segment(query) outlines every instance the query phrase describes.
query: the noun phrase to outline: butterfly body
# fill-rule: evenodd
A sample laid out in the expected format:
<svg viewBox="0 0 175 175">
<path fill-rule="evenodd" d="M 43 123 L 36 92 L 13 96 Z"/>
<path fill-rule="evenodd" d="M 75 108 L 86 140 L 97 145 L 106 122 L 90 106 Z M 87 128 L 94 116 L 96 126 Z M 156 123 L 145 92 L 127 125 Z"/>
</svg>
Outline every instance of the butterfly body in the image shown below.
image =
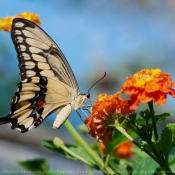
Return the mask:
<svg viewBox="0 0 175 175">
<path fill-rule="evenodd" d="M 0 124 L 10 123 L 12 129 L 17 129 L 22 132 L 26 132 L 32 128 L 37 126 L 53 111 L 62 107 L 64 107 L 57 116 L 53 125 L 54 128 L 58 128 L 63 124 L 70 114 L 72 110 L 78 110 L 83 104 L 87 98 L 87 94 L 80 94 L 77 82 L 75 77 L 66 59 L 63 54 L 59 48 L 55 43 L 40 27 L 33 23 L 27 20 L 19 18 L 13 20 L 11 36 L 17 52 L 18 56 L 19 65 L 21 81 L 18 85 L 17 90 L 12 100 L 11 107 L 11 111 L 7 117 L 0 118 Z"/>
</svg>

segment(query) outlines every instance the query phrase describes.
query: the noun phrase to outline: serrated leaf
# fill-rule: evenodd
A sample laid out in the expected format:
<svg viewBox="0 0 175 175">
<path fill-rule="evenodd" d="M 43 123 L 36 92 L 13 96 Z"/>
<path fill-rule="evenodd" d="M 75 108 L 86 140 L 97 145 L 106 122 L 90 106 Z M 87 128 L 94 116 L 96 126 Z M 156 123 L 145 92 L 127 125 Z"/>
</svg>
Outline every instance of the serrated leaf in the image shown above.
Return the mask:
<svg viewBox="0 0 175 175">
<path fill-rule="evenodd" d="M 119 175 L 124 175 L 122 174 L 128 175 L 132 174 L 132 168 L 129 166 L 127 161 L 123 159 L 124 160 L 120 159 L 117 159 L 113 157 L 110 157 L 110 159 L 108 163 L 108 164 L 110 167 L 111 168 L 112 168 L 115 173 Z"/>
<path fill-rule="evenodd" d="M 160 122 L 165 121 L 165 120 L 167 117 L 171 117 L 172 115 L 169 113 L 162 113 L 164 114 L 155 115 L 155 120 Z"/>
<path fill-rule="evenodd" d="M 146 158 L 142 159 L 140 161 L 136 161 L 132 164 L 133 170 L 133 171 L 132 175 L 137 175 L 141 174 L 152 175 L 156 172 L 157 172 L 157 168 L 159 168 L 159 166 L 153 159 L 149 158 Z"/>
<path fill-rule="evenodd" d="M 160 136 L 158 142 L 157 140 L 156 146 L 164 155 L 166 159 L 167 163 L 168 162 L 168 158 L 171 150 L 175 145 L 175 124 L 167 124 L 165 129 L 162 132 Z"/>
<path fill-rule="evenodd" d="M 42 141 L 42 145 L 52 150 L 61 154 L 70 159 L 76 160 L 80 160 L 78 159 L 67 152 L 61 148 L 57 148 L 54 144 L 53 141 Z M 77 155 L 81 157 L 86 158 L 87 161 L 93 164 L 95 164 L 95 163 L 91 158 L 82 148 L 82 147 L 75 145 L 66 145 L 67 148 L 71 151 Z M 97 154 L 95 151 L 94 154 Z"/>
<path fill-rule="evenodd" d="M 132 151 L 136 157 L 138 159 L 136 160 L 141 160 L 141 159 L 149 157 L 146 153 L 139 148 L 138 147 L 134 147 L 133 146 Z"/>
<path fill-rule="evenodd" d="M 129 139 L 125 137 L 122 133 L 117 130 L 113 135 L 113 137 L 111 141 L 109 143 L 105 144 L 107 150 L 110 155 L 113 151 L 114 151 L 116 147 L 125 142 L 129 140 Z M 127 132 L 133 139 L 137 137 L 137 135 L 131 130 L 127 131 Z"/>
</svg>

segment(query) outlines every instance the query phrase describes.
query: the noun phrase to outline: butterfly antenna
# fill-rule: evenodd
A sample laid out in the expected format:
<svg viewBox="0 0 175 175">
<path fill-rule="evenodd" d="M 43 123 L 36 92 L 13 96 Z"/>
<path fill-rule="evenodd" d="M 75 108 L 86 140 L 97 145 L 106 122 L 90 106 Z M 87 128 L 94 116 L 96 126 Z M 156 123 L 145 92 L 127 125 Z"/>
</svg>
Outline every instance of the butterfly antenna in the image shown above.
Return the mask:
<svg viewBox="0 0 175 175">
<path fill-rule="evenodd" d="M 106 76 L 106 72 L 105 72 L 103 77 L 101 78 L 90 87 L 87 93 L 89 93 L 90 90 L 99 82 Z"/>
<path fill-rule="evenodd" d="M 103 83 L 102 82 L 101 86 L 95 88 L 91 88 L 91 90 L 94 90 L 99 89 L 103 87 Z"/>
</svg>

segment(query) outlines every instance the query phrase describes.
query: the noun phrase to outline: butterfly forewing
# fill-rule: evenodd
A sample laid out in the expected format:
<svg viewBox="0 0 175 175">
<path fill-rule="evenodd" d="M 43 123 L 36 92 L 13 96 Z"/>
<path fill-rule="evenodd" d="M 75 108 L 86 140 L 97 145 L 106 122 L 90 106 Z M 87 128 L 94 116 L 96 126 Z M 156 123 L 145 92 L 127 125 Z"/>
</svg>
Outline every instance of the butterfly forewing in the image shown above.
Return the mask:
<svg viewBox="0 0 175 175">
<path fill-rule="evenodd" d="M 78 91 L 78 85 L 73 73 L 68 63 L 63 54 L 59 48 L 55 43 L 41 28 L 27 20 L 18 19 L 14 19 L 12 26 L 12 30 L 11 34 L 16 50 L 18 54 L 19 63 L 19 67 L 21 71 L 21 77 L 23 80 L 26 76 L 29 77 L 34 76 L 35 74 L 43 76 L 50 77 L 57 76 L 58 79 L 66 84 L 70 87 Z"/>
<path fill-rule="evenodd" d="M 10 114 L 6 117 L 0 119 L 0 124 L 9 123 L 12 125 L 12 129 L 18 129 L 22 132 L 25 132 L 34 127 L 38 126 L 48 114 L 59 107 L 68 105 L 71 101 L 77 97 L 79 93 L 77 82 L 71 69 L 68 63 L 63 54 L 59 48 L 51 38 L 39 27 L 33 23 L 27 20 L 17 18 L 13 20 L 11 36 L 17 52 L 19 64 L 21 80 L 22 80 L 18 85 L 17 91 L 14 96 L 12 100 L 11 106 L 11 110 Z"/>
</svg>

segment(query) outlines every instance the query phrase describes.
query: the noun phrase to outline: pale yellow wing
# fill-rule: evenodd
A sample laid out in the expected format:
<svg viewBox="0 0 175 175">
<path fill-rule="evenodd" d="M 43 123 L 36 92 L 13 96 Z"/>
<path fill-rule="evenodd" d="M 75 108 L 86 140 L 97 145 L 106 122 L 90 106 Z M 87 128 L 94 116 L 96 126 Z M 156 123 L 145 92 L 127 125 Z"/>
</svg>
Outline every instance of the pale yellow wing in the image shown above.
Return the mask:
<svg viewBox="0 0 175 175">
<path fill-rule="evenodd" d="M 16 50 L 18 54 L 18 58 L 20 71 L 21 81 L 18 85 L 18 88 L 12 100 L 11 107 L 11 111 L 8 116 L 0 119 L 0 124 L 10 123 L 12 129 L 18 129 L 22 132 L 26 132 L 30 129 L 39 125 L 49 113 L 56 109 L 67 105 L 74 99 L 78 96 L 79 92 L 77 82 L 71 69 L 66 59 L 63 54 L 59 48 L 51 38 L 39 27 L 35 24 L 29 21 L 24 19 L 17 18 L 13 20 L 11 36 Z"/>
</svg>

